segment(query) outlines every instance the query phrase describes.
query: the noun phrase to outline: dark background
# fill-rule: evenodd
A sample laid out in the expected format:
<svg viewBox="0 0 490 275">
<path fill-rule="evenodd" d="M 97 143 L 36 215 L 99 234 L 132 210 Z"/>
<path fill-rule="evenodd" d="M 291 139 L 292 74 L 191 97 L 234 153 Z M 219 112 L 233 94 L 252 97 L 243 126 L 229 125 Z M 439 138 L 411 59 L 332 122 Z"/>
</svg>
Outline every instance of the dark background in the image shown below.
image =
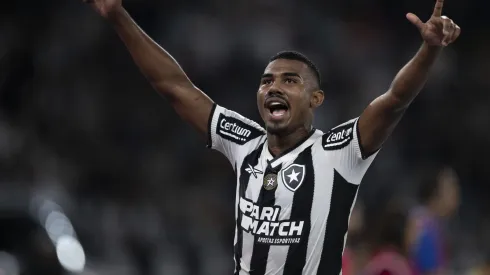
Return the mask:
<svg viewBox="0 0 490 275">
<path fill-rule="evenodd" d="M 56 255 L 33 201 L 56 202 L 70 220 L 86 253 L 86 274 L 230 274 L 232 268 L 234 176 L 225 158 L 207 150 L 204 141 L 174 113 L 166 101 L 155 93 L 133 64 L 128 54 L 109 24 L 77 0 L 27 1 L 1 1 L 0 11 L 0 249 L 17 256 L 21 269 L 36 266 L 29 274 L 47 274 L 41 268 L 57 269 Z M 140 26 L 176 58 L 194 82 L 219 104 L 259 121 L 255 98 L 260 76 L 270 56 L 281 50 L 298 50 L 310 57 L 322 71 L 326 101 L 317 113 L 315 127 L 324 130 L 357 116 L 370 101 L 385 91 L 396 73 L 416 51 L 422 42 L 417 31 L 404 16 L 411 11 L 426 21 L 432 12 L 434 0 L 346 0 L 342 1 L 294 0 L 200 0 L 176 1 L 134 0 L 123 2 Z M 450 228 L 453 251 L 452 269 L 459 274 L 477 264 L 490 244 L 488 211 L 490 135 L 490 76 L 490 24 L 486 15 L 486 1 L 447 1 L 443 11 L 462 27 L 460 39 L 443 52 L 425 89 L 413 104 L 365 177 L 358 197 L 368 209 L 368 217 L 374 216 L 384 200 L 394 194 L 401 194 L 410 200 L 423 168 L 435 164 L 448 164 L 458 172 L 462 189 L 462 205 Z M 0 267 L 10 257 L 0 254 Z"/>
</svg>

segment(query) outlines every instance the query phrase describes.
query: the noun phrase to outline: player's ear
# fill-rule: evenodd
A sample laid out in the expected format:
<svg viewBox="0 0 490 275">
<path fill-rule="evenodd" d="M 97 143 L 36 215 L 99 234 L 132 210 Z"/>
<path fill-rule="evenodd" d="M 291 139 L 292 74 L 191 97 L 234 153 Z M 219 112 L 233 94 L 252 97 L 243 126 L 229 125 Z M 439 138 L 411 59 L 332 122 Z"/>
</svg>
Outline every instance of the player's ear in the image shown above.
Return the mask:
<svg viewBox="0 0 490 275">
<path fill-rule="evenodd" d="M 321 90 L 315 90 L 314 92 L 313 90 L 310 100 L 310 107 L 315 108 L 319 107 L 323 102 L 324 100 L 324 92 Z"/>
</svg>

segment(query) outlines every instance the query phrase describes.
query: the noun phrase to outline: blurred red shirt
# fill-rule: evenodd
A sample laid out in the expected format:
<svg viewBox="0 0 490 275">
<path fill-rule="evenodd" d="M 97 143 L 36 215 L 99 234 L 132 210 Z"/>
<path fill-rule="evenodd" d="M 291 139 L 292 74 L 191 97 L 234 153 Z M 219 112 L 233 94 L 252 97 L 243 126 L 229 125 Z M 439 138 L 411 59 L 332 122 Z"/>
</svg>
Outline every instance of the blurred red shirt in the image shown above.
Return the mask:
<svg viewBox="0 0 490 275">
<path fill-rule="evenodd" d="M 345 275 L 353 275 L 351 269 L 352 271 L 352 264 L 353 264 L 351 251 L 347 248 L 345 248 L 342 259 L 342 274 Z"/>
<path fill-rule="evenodd" d="M 390 249 L 383 249 L 374 255 L 368 263 L 366 267 L 361 274 L 364 275 L 416 275 L 408 259 L 402 255 L 394 250 Z"/>
</svg>

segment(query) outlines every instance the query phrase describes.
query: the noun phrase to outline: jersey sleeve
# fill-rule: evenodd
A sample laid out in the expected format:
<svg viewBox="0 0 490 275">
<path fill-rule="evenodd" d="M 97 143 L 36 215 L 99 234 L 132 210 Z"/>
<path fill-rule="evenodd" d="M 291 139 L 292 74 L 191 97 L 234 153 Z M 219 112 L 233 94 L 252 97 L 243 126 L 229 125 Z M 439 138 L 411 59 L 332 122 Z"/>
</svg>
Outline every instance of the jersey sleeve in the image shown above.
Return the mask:
<svg viewBox="0 0 490 275">
<path fill-rule="evenodd" d="M 325 151 L 332 154 L 335 160 L 335 169 L 344 176 L 346 180 L 354 184 L 360 184 L 361 180 L 375 158 L 379 151 L 379 150 L 369 155 L 364 153 L 360 142 L 360 138 L 358 126 L 358 118 L 354 118 L 329 130 L 322 138 L 322 146 Z"/>
<path fill-rule="evenodd" d="M 262 127 L 255 122 L 246 118 L 239 114 L 215 104 L 211 112 L 208 124 L 208 138 L 207 147 L 218 151 L 228 158 L 231 164 L 235 165 L 240 156 L 244 156 L 249 152 L 253 151 L 259 144 L 259 142 L 266 132 Z"/>
</svg>

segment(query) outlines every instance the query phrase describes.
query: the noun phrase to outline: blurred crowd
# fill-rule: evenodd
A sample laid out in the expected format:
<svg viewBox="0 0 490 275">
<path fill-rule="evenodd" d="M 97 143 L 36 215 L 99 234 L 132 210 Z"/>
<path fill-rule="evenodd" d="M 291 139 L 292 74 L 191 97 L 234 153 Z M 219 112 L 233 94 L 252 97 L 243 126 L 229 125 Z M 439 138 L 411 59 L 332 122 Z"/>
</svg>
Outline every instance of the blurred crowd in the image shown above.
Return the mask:
<svg viewBox="0 0 490 275">
<path fill-rule="evenodd" d="M 234 177 L 226 159 L 205 149 L 205 141 L 199 138 L 152 89 L 138 71 L 110 26 L 78 0 L 52 0 L 47 2 L 28 0 L 0 2 L 0 252 L 0 268 L 8 274 L 62 274 L 58 250 L 51 242 L 32 202 L 41 200 L 55 202 L 70 220 L 86 255 L 85 274 L 173 274 L 230 274 L 233 265 L 232 254 L 234 219 Z M 413 104 L 365 177 L 352 218 L 344 265 L 351 271 L 375 272 L 386 257 L 396 257 L 424 272 L 434 267 L 444 274 L 469 274 L 489 263 L 490 233 L 488 177 L 490 128 L 490 79 L 487 75 L 490 70 L 490 25 L 484 14 L 483 1 L 448 1 L 444 11 L 463 29 L 459 42 L 444 50 L 425 89 Z M 316 114 L 315 127 L 324 130 L 359 115 L 368 103 L 386 90 L 395 74 L 417 50 L 421 42 L 417 31 L 405 18 L 405 12 L 412 12 L 425 19 L 432 13 L 433 1 L 347 0 L 343 1 L 295 0 L 178 1 L 128 0 L 123 2 L 130 13 L 145 31 L 174 56 L 195 83 L 219 104 L 259 121 L 255 95 L 261 74 L 270 56 L 282 50 L 299 50 L 312 59 L 321 70 L 327 102 Z M 445 245 L 435 249 L 434 243 Z"/>
<path fill-rule="evenodd" d="M 452 261 L 455 259 L 454 249 L 449 234 L 448 221 L 455 215 L 460 203 L 460 180 L 454 170 L 448 167 L 428 169 L 418 188 L 416 204 L 408 204 L 406 198 L 398 197 L 391 197 L 383 203 L 378 215 L 370 222 L 364 217 L 364 209 L 361 203 L 357 203 L 353 212 L 349 229 L 348 244 L 343 257 L 343 274 L 383 275 L 466 274 L 489 274 L 487 273 L 478 273 L 485 263 L 471 270 L 465 271 L 457 268 Z"/>
</svg>

